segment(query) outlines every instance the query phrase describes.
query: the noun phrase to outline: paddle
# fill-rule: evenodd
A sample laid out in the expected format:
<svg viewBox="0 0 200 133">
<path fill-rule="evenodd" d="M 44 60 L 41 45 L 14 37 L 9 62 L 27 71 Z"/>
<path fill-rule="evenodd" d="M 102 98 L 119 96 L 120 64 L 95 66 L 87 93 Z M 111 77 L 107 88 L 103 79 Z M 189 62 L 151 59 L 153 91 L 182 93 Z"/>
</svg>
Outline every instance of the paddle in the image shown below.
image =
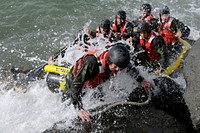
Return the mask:
<svg viewBox="0 0 200 133">
<path fill-rule="evenodd" d="M 43 68 L 49 63 L 45 63 L 41 65 L 40 65 L 32 70 L 26 74 L 26 76 L 19 81 L 14 84 L 14 89 L 18 91 L 25 89 L 26 86 L 31 82 L 36 80 L 39 76 L 39 75 L 43 73 Z M 64 54 L 65 50 L 69 47 L 65 47 L 63 48 L 58 52 L 52 56 L 52 60 L 55 60 L 60 54 Z"/>
<path fill-rule="evenodd" d="M 35 68 L 26 74 L 26 76 L 16 83 L 14 87 L 16 91 L 17 90 L 23 90 L 24 87 L 25 89 L 25 85 L 26 86 L 31 82 L 36 80 L 43 71 L 43 68 L 49 63 L 45 63 Z M 57 59 L 59 55 L 64 55 L 64 54 L 68 47 L 66 46 L 65 46 L 52 56 L 51 60 L 54 61 L 56 60 L 54 59 Z M 75 45 L 77 41 L 81 41 L 83 44 L 83 40 L 81 39 L 81 35 L 78 35 L 78 37 L 76 37 L 72 44 L 73 45 Z"/>
<path fill-rule="evenodd" d="M 14 85 L 15 90 L 22 90 L 31 82 L 36 80 L 37 78 L 43 71 L 44 66 L 48 64 L 49 63 L 45 63 L 35 68 L 26 74 L 26 76 L 19 81 L 15 83 L 15 87 Z"/>
<path fill-rule="evenodd" d="M 32 70 L 26 74 L 26 76 L 16 83 L 14 87 L 17 91 L 18 89 L 21 90 L 31 82 L 36 80 L 40 75 L 43 71 L 44 67 L 49 63 L 45 63 L 41 65 Z M 63 56 L 68 47 L 66 45 L 65 47 L 61 49 L 56 53 L 52 56 L 51 60 L 54 61 L 56 60 L 54 59 L 57 59 L 59 55 L 62 55 Z M 81 41 L 82 43 L 80 44 L 84 44 L 83 36 L 82 35 L 78 35 L 78 37 L 76 37 L 72 44 L 73 45 L 74 45 L 78 42 L 76 41 Z"/>
</svg>

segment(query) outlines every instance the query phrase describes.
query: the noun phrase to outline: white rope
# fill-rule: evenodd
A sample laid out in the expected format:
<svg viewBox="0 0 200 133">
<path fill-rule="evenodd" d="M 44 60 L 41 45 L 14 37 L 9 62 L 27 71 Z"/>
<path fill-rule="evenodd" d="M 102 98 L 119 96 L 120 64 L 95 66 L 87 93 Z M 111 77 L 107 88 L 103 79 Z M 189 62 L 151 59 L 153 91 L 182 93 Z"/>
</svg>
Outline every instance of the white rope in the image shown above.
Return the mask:
<svg viewBox="0 0 200 133">
<path fill-rule="evenodd" d="M 138 106 L 144 106 L 148 104 L 150 103 L 148 102 L 150 102 L 152 97 L 152 93 L 150 89 L 148 89 L 148 99 L 145 101 L 140 103 L 131 101 L 121 101 L 113 103 L 106 105 L 104 105 L 100 108 L 103 108 L 103 109 L 99 111 L 93 112 L 92 110 L 91 112 L 92 116 L 94 116 L 98 114 L 100 114 L 107 111 L 108 110 L 114 107 L 121 105 L 123 106 L 123 105 Z M 105 106 L 108 106 L 104 108 L 103 107 Z"/>
</svg>

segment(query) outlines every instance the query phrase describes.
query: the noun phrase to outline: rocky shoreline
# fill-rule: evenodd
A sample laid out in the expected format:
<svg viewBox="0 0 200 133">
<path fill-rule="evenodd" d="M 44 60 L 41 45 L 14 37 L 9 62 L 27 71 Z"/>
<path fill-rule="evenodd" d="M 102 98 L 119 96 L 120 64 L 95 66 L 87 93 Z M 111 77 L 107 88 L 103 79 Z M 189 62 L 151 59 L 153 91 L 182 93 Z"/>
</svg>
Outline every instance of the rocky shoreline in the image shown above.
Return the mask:
<svg viewBox="0 0 200 133">
<path fill-rule="evenodd" d="M 191 117 L 193 121 L 194 125 L 196 125 L 196 129 L 197 128 L 199 132 L 200 130 L 200 53 L 199 55 L 200 47 L 200 39 L 198 39 L 192 47 L 189 52 L 186 58 L 185 59 L 185 65 L 183 70 L 185 79 L 186 79 L 187 85 L 187 89 L 184 95 L 185 100 L 189 108 L 191 113 Z"/>
</svg>

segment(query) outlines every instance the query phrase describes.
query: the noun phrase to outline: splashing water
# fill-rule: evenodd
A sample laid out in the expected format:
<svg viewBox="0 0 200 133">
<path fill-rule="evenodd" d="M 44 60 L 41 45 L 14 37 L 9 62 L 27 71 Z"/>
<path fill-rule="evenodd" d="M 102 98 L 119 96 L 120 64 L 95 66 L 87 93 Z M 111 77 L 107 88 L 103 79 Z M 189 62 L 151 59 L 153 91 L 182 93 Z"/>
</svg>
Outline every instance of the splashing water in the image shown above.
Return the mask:
<svg viewBox="0 0 200 133">
<path fill-rule="evenodd" d="M 26 92 L 16 92 L 11 89 L 6 92 L 1 91 L 0 95 L 0 113 L 1 111 L 0 118 L 1 116 L 0 125 L 0 129 L 4 129 L 0 132 L 41 132 L 53 126 L 54 123 L 64 120 L 64 124 L 60 128 L 65 128 L 72 126 L 72 121 L 77 118 L 77 113 L 72 105 L 67 106 L 68 101 L 61 103 L 61 94 L 55 93 L 57 94 L 52 93 L 48 88 L 45 80 L 43 79 L 29 84 Z M 131 77 L 121 72 L 112 80 L 112 85 L 109 81 L 104 83 L 96 88 L 83 91 L 88 92 L 82 97 L 84 108 L 87 109 L 93 109 L 97 107 L 105 104 L 112 103 L 118 101 L 126 100 L 128 95 L 137 84 L 135 81 L 135 85 Z M 64 62 L 68 62 L 72 64 L 80 57 L 85 54 L 85 50 L 82 46 L 84 45 L 75 45 L 68 48 L 65 53 L 64 57 L 59 56 L 56 62 L 60 65 Z M 94 50 L 99 49 L 103 50 L 106 48 L 103 45 L 107 40 L 103 38 L 100 38 L 89 41 L 92 45 L 88 48 Z M 6 83 L 0 85 L 1 89 L 5 87 Z M 102 98 L 96 95 L 101 95 L 103 94 Z M 114 86 L 116 87 L 111 87 L 111 85 Z"/>
</svg>

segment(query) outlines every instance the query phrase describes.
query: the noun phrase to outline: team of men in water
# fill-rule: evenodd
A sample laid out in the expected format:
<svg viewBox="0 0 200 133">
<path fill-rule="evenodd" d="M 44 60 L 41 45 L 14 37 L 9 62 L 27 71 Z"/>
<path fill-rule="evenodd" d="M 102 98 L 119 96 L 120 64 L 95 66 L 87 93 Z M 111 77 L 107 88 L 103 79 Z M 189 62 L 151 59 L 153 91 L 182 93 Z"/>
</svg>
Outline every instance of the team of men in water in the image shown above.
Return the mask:
<svg viewBox="0 0 200 133">
<path fill-rule="evenodd" d="M 122 10 L 118 11 L 115 18 L 112 23 L 109 19 L 102 20 L 96 30 L 91 30 L 85 29 L 86 33 L 88 33 L 91 38 L 100 36 L 98 34 L 102 34 L 112 42 L 116 42 L 123 39 L 128 43 L 134 46 L 135 50 L 140 50 L 142 49 L 146 51 L 143 55 L 143 60 L 141 57 L 142 65 L 152 64 L 153 70 L 164 70 L 170 63 L 169 58 L 173 55 L 177 55 L 181 48 L 178 38 L 187 39 L 190 33 L 190 29 L 184 24 L 180 21 L 170 15 L 170 10 L 168 6 L 165 6 L 159 10 L 159 18 L 155 18 L 153 14 L 151 13 L 152 9 L 151 5 L 149 3 L 141 4 L 140 11 L 141 15 L 138 19 L 131 22 L 127 20 L 126 12 Z"/>
</svg>

